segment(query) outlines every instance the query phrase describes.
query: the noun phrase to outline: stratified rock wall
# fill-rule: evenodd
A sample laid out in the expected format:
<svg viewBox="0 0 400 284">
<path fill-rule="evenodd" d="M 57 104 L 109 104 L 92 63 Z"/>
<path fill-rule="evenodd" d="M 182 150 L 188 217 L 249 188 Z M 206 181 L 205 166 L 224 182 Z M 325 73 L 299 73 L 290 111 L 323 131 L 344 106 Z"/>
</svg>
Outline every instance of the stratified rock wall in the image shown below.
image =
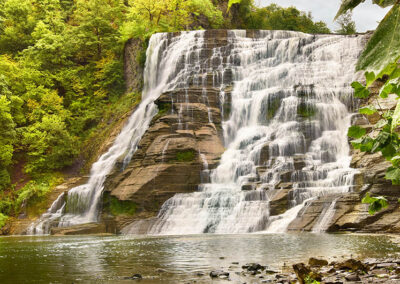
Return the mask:
<svg viewBox="0 0 400 284">
<path fill-rule="evenodd" d="M 202 171 L 216 167 L 220 157 L 224 151 L 221 121 L 222 117 L 221 111 L 224 107 L 220 100 L 219 95 L 221 90 L 213 80 L 213 75 L 205 73 L 203 82 L 193 82 L 193 78 L 188 78 L 188 87 L 163 93 L 156 102 L 160 111 L 154 118 L 142 139 L 129 165 L 122 170 L 122 161 L 116 165 L 115 170 L 108 178 L 105 184 L 105 197 L 112 196 L 121 201 L 131 201 L 135 203 L 136 209 L 134 216 L 114 216 L 104 209 L 103 220 L 117 220 L 117 231 L 130 222 L 156 216 L 164 202 L 177 193 L 195 192 L 202 179 Z M 206 31 L 204 47 L 201 51 L 202 61 L 211 61 L 211 49 L 220 46 L 226 46 L 227 42 L 226 37 L 228 31 L 222 30 Z M 229 97 L 230 86 L 226 85 L 225 97 Z M 126 54 L 131 54 L 129 44 L 126 48 Z M 133 60 L 131 55 L 126 60 Z"/>
<path fill-rule="evenodd" d="M 209 183 L 208 171 L 216 168 L 224 151 L 222 122 L 230 117 L 231 107 L 232 73 L 225 69 L 222 77 L 213 72 L 226 61 L 232 47 L 227 38 L 228 30 L 211 30 L 204 33 L 204 43 L 202 47 L 189 52 L 197 53 L 201 62 L 199 68 L 205 72 L 196 78 L 188 76 L 184 86 L 163 93 L 156 101 L 159 112 L 152 120 L 148 129 L 141 139 L 137 150 L 128 164 L 124 165 L 122 158 L 115 166 L 104 184 L 101 224 L 58 229 L 51 231 L 55 234 L 94 233 L 106 232 L 119 233 L 126 226 L 136 229 L 129 233 L 147 233 L 164 203 L 176 194 L 196 192 L 200 183 Z M 400 196 L 400 189 L 383 178 L 388 164 L 379 154 L 369 154 L 353 151 L 352 166 L 360 171 L 354 178 L 355 183 L 350 193 L 321 196 L 310 202 L 298 213 L 297 217 L 289 226 L 288 231 L 317 231 L 322 230 L 337 231 L 388 232 L 400 232 L 400 211 L 397 200 Z M 268 193 L 269 207 L 269 215 L 273 217 L 283 214 L 292 207 L 295 199 L 292 177 L 293 172 L 300 171 L 306 167 L 305 154 L 297 154 L 293 156 L 293 164 L 284 171 L 272 172 L 278 176 L 278 183 L 272 188 L 261 188 L 261 175 L 270 180 L 272 178 L 264 174 L 271 168 L 266 164 L 274 152 L 274 145 L 269 141 L 262 146 L 256 166 L 256 177 L 248 178 L 246 183 L 242 184 L 241 190 L 250 194 L 257 189 L 264 190 Z M 128 91 L 141 89 L 143 71 L 137 63 L 141 42 L 132 40 L 127 43 L 125 50 L 125 73 Z M 361 199 L 367 191 L 376 194 L 388 196 L 391 206 L 373 217 L 368 214 L 367 205 L 361 203 Z M 299 86 L 293 91 L 301 98 L 297 111 L 300 122 L 305 122 L 316 112 L 308 103 L 309 94 Z M 367 117 L 356 115 L 353 120 L 353 124 L 361 125 L 371 131 L 372 125 L 380 118 L 375 116 Z M 280 104 L 279 98 L 272 97 L 268 102 L 267 121 L 274 116 Z M 305 138 L 303 148 L 310 148 L 309 130 L 306 123 L 302 123 L 301 132 Z M 396 101 L 379 102 L 385 109 L 394 109 Z M 246 31 L 246 37 L 253 38 L 258 36 L 259 31 Z M 168 34 L 168 38 L 176 37 L 180 33 Z M 219 48 L 220 53 L 216 57 L 214 48 Z M 374 104 L 373 100 L 362 104 Z"/>
<path fill-rule="evenodd" d="M 300 212 L 298 218 L 289 225 L 289 230 L 296 231 L 312 231 L 320 219 L 321 214 L 332 204 L 333 200 L 337 199 L 334 209 L 334 215 L 327 226 L 327 230 L 331 232 L 340 231 L 352 231 L 374 233 L 400 233 L 400 208 L 398 200 L 400 197 L 400 186 L 392 185 L 390 181 L 385 179 L 385 173 L 391 163 L 385 160 L 380 153 L 367 153 L 356 150 L 352 150 L 352 159 L 351 166 L 360 171 L 355 180 L 356 185 L 355 192 L 341 196 L 332 196 L 322 197 L 315 201 L 313 201 Z M 360 101 L 360 107 L 367 105 L 374 105 L 378 109 L 382 109 L 383 111 L 394 110 L 397 103 L 397 96 L 392 95 L 387 99 L 382 99 L 378 97 L 379 90 L 381 85 L 377 82 L 372 88 L 373 94 L 369 100 Z M 368 204 L 362 204 L 361 200 L 368 191 L 373 195 L 381 195 L 386 197 L 389 202 L 389 207 L 372 216 L 368 214 Z M 381 118 L 378 113 L 370 116 L 356 114 L 353 118 L 353 125 L 358 125 L 366 129 L 372 135 L 378 134 L 378 130 L 374 130 L 373 125 Z"/>
<path fill-rule="evenodd" d="M 138 39 L 131 39 L 125 44 L 124 55 L 124 76 L 126 88 L 126 92 L 133 92 L 133 91 L 137 92 L 141 90 L 143 86 L 143 67 L 140 62 L 140 56 L 144 56 L 143 51 L 144 46 L 142 40 Z"/>
</svg>

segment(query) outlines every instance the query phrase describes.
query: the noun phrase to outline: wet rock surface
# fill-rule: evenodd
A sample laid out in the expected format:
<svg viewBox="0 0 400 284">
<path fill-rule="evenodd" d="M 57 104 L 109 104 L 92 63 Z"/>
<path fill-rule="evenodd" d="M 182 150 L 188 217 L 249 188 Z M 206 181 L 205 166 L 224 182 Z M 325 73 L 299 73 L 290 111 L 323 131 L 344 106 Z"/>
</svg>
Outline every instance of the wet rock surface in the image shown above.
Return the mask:
<svg viewBox="0 0 400 284">
<path fill-rule="evenodd" d="M 328 263 L 326 259 L 320 259 L 310 258 L 308 262 L 312 264 L 298 263 L 291 265 L 284 265 L 281 269 L 277 270 L 270 269 L 267 265 L 263 265 L 258 263 L 250 263 L 240 266 L 235 264 L 229 268 L 229 272 L 222 270 L 213 270 L 208 275 L 212 279 L 224 280 L 234 283 L 322 283 L 326 284 L 361 283 L 400 283 L 400 259 L 370 259 L 360 260 L 352 258 Z M 188 283 L 203 283 L 202 281 L 207 276 L 203 273 L 197 273 L 198 279 Z"/>
<path fill-rule="evenodd" d="M 106 233 L 106 228 L 104 224 L 102 223 L 87 223 L 89 224 L 84 224 L 67 227 L 55 227 L 51 228 L 51 232 L 50 230 L 51 235 L 85 235 L 102 234 Z"/>
<path fill-rule="evenodd" d="M 354 178 L 353 192 L 340 195 L 322 196 L 310 202 L 302 209 L 297 217 L 289 226 L 289 231 L 312 231 L 318 222 L 320 216 L 328 206 L 336 200 L 334 208 L 335 212 L 326 228 L 328 232 L 348 231 L 368 233 L 400 233 L 400 208 L 398 200 L 400 197 L 400 185 L 391 185 L 391 181 L 385 179 L 385 172 L 392 164 L 385 160 L 380 153 L 363 153 L 358 150 L 352 149 L 352 156 L 351 167 L 357 169 L 359 172 Z M 374 195 L 383 195 L 389 200 L 389 207 L 372 216 L 368 215 L 368 205 L 360 203 L 362 199 L 367 191 Z M 383 111 L 394 110 L 397 103 L 395 96 L 391 96 L 383 101 L 378 95 L 380 85 L 376 82 L 372 87 L 372 95 L 369 101 L 359 101 L 360 107 L 370 105 L 379 104 Z M 381 119 L 378 113 L 370 116 L 358 114 L 353 116 L 352 124 L 365 128 L 370 132 L 376 131 L 371 126 Z"/>
<path fill-rule="evenodd" d="M 224 150 L 221 120 L 223 115 L 228 115 L 229 106 L 221 101 L 219 84 L 211 73 L 204 73 L 204 77 L 199 82 L 199 78 L 187 78 L 187 84 L 179 88 L 164 92 L 155 102 L 158 107 L 158 111 L 140 142 L 137 150 L 128 165 L 123 165 L 122 159 L 116 166 L 105 182 L 105 192 L 121 201 L 133 201 L 136 205 L 135 214 L 129 218 L 125 216 L 116 216 L 107 212 L 103 211 L 102 219 L 114 220 L 117 233 L 128 224 L 135 228 L 135 233 L 146 233 L 165 201 L 178 193 L 188 193 L 196 191 L 200 183 L 208 181 L 207 171 L 216 167 Z M 222 30 L 206 31 L 205 46 L 199 55 L 205 62 L 211 59 L 212 53 L 212 48 L 227 44 L 227 31 Z M 227 71 L 225 78 L 225 101 L 229 102 L 231 79 Z M 130 51 L 128 46 L 126 52 Z"/>
<path fill-rule="evenodd" d="M 105 192 L 121 201 L 133 201 L 136 207 L 134 216 L 117 215 L 103 211 L 101 218 L 106 227 L 107 232 L 120 233 L 122 228 L 134 222 L 139 222 L 135 233 L 146 233 L 164 202 L 178 193 L 188 193 L 196 191 L 200 183 L 209 181 L 209 176 L 203 174 L 205 163 L 210 170 L 216 167 L 222 154 L 225 150 L 222 139 L 222 120 L 226 120 L 230 115 L 232 98 L 232 71 L 227 69 L 222 79 L 214 76 L 209 70 L 205 71 L 201 80 L 190 75 L 187 79 L 187 86 L 164 92 L 156 102 L 159 112 L 152 121 L 148 130 L 142 138 L 137 150 L 128 166 L 123 164 L 123 160 L 119 161 L 105 183 Z M 320 220 L 321 213 L 325 212 L 335 200 L 334 213 L 326 228 L 328 232 L 345 231 L 400 233 L 400 209 L 397 200 L 400 196 L 400 186 L 393 186 L 384 179 L 384 173 L 389 164 L 378 154 L 369 154 L 353 151 L 351 165 L 361 171 L 355 178 L 353 192 L 339 195 L 321 196 L 308 203 L 289 226 L 289 231 L 312 231 Z M 291 206 L 290 200 L 294 198 L 293 193 L 293 173 L 304 171 L 307 167 L 304 154 L 294 154 L 292 167 L 278 173 L 280 182 L 268 191 L 270 202 L 270 216 L 284 214 Z M 210 62 L 210 71 L 221 63 L 211 60 L 213 47 L 222 47 L 222 52 L 226 55 L 231 47 L 228 43 L 226 30 L 206 30 L 204 46 L 199 54 L 202 60 Z M 243 184 L 242 190 L 251 194 L 254 189 L 260 188 L 260 177 L 269 170 L 266 162 L 272 159 L 275 152 L 274 145 L 269 142 L 263 145 L 257 162 L 256 175 Z M 142 73 L 140 66 L 129 64 L 136 58 L 139 42 L 129 41 L 125 49 L 125 74 L 128 90 L 140 89 L 142 82 L 137 80 L 138 74 Z M 369 216 L 366 205 L 359 203 L 366 191 L 387 196 L 391 206 L 375 216 Z M 308 137 L 308 119 L 316 114 L 302 99 L 298 112 L 301 117 L 302 133 Z M 357 115 L 352 118 L 353 123 L 371 130 L 371 125 L 377 121 L 380 117 Z M 274 114 L 279 106 L 277 98 L 271 98 L 268 114 Z M 395 108 L 396 101 L 379 102 L 385 111 Z M 247 31 L 247 37 L 257 37 L 257 31 Z M 224 100 L 220 98 L 222 82 L 224 86 Z M 362 101 L 362 105 L 375 103 Z M 298 89 L 299 97 L 304 90 Z M 305 146 L 310 147 L 308 139 Z"/>
</svg>

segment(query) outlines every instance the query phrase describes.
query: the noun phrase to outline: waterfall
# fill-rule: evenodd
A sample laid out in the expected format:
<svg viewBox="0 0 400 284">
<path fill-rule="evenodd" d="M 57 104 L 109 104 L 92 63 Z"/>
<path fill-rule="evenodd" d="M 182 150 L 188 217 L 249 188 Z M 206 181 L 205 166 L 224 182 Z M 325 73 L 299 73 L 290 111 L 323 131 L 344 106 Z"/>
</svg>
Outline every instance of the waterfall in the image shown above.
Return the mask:
<svg viewBox="0 0 400 284">
<path fill-rule="evenodd" d="M 315 35 L 285 31 L 259 31 L 254 37 L 246 37 L 246 31 L 228 31 L 228 46 L 212 48 L 211 61 L 217 63 L 212 66 L 214 87 L 221 89 L 220 97 L 222 106 L 228 98 L 224 91 L 227 72 L 232 75 L 232 86 L 230 113 L 223 113 L 223 130 L 226 149 L 217 168 L 210 171 L 210 182 L 199 185 L 199 191 L 186 194 L 178 194 L 166 201 L 148 234 L 243 233 L 261 231 L 272 232 L 284 232 L 308 201 L 319 196 L 344 194 L 353 190 L 353 178 L 356 170 L 350 168 L 350 158 L 347 134 L 353 106 L 351 82 L 356 79 L 355 65 L 365 42 L 365 36 Z M 285 212 L 279 212 L 278 201 L 289 201 Z"/>
<path fill-rule="evenodd" d="M 319 217 L 315 225 L 313 226 L 312 231 L 314 233 L 319 233 L 324 232 L 328 229 L 336 211 L 335 208 L 337 201 L 340 198 L 337 198 L 333 200 L 333 201 L 328 207 L 324 208 Z"/>
<path fill-rule="evenodd" d="M 179 35 L 163 34 L 152 35 L 147 52 L 146 66 L 144 74 L 144 89 L 142 95 L 142 101 L 135 111 L 131 116 L 111 147 L 91 168 L 89 180 L 86 184 L 74 188 L 69 191 L 66 197 L 59 197 L 48 211 L 41 216 L 39 220 L 32 224 L 28 230 L 28 234 L 48 234 L 53 226 L 63 227 L 93 222 L 97 222 L 100 214 L 102 193 L 104 189 L 104 183 L 107 177 L 120 161 L 123 165 L 122 170 L 127 166 L 136 150 L 143 135 L 147 130 L 152 119 L 158 111 L 155 101 L 163 92 L 180 88 L 187 85 L 187 79 L 193 71 L 185 64 L 195 58 L 198 63 L 199 52 L 203 44 L 203 31 L 196 32 L 183 32 Z"/>
</svg>

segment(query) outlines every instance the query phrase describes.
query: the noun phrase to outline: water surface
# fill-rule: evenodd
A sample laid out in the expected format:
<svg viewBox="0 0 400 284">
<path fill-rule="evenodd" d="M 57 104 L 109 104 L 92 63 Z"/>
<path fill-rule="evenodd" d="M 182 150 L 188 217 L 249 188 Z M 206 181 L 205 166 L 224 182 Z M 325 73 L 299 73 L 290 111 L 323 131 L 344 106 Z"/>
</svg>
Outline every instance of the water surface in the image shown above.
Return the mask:
<svg viewBox="0 0 400 284">
<path fill-rule="evenodd" d="M 109 237 L 87 236 L 56 237 L 52 236 L 34 237 L 0 237 L 0 283 L 135 283 L 131 280 L 124 280 L 124 278 L 138 272 L 145 278 L 139 283 L 195 283 L 211 283 L 208 273 L 214 269 L 222 269 L 231 271 L 233 283 L 242 283 L 234 271 L 241 271 L 240 266 L 248 262 L 257 262 L 279 270 L 285 262 L 290 264 L 305 260 L 311 256 L 321 256 L 333 260 L 351 256 L 366 257 L 383 257 L 400 253 L 399 238 L 391 236 L 308 234 L 282 234 L 206 235 L 156 237 L 140 236 L 113 236 Z M 261 283 L 255 278 L 248 283 Z M 204 272 L 204 276 L 197 276 L 197 272 Z M 238 261 L 240 265 L 231 265 Z"/>
</svg>

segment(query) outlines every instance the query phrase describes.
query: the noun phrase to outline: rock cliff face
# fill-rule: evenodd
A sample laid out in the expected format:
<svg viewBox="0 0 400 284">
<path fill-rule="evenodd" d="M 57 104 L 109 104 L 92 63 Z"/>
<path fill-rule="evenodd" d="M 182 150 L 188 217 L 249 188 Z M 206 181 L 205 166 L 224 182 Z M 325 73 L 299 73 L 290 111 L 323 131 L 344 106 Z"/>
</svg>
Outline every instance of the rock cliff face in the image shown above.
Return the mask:
<svg viewBox="0 0 400 284">
<path fill-rule="evenodd" d="M 205 164 L 212 168 L 216 166 L 220 157 L 224 150 L 221 131 L 221 115 L 218 105 L 218 92 L 211 87 L 206 89 L 190 88 L 187 94 L 178 90 L 171 93 L 165 93 L 157 101 L 160 110 L 158 115 L 153 120 L 150 127 L 140 142 L 138 151 L 134 155 L 128 166 L 122 171 L 116 170 L 108 179 L 105 185 L 106 195 L 114 197 L 121 201 L 131 201 L 135 203 L 136 209 L 134 219 L 148 218 L 156 216 L 162 204 L 176 193 L 184 193 L 196 191 L 198 186 L 201 182 L 201 172 L 206 169 Z M 211 110 L 212 119 L 213 123 L 209 123 L 208 110 Z M 208 100 L 208 106 L 202 99 L 206 93 Z M 176 102 L 172 104 L 171 98 L 174 98 Z M 187 101 L 180 104 L 179 101 Z"/>
<path fill-rule="evenodd" d="M 142 63 L 140 59 L 141 56 L 144 56 L 143 51 L 144 46 L 142 41 L 138 39 L 131 39 L 125 44 L 124 53 L 124 76 L 126 88 L 126 92 L 138 91 L 142 89 L 143 85 L 143 68 Z"/>
<path fill-rule="evenodd" d="M 107 179 L 105 185 L 103 219 L 111 223 L 115 222 L 117 233 L 126 225 L 135 220 L 140 220 L 155 217 L 158 213 L 163 203 L 177 193 L 186 193 L 196 191 L 198 186 L 206 177 L 202 171 L 216 167 L 224 150 L 221 120 L 221 109 L 227 111 L 227 104 L 222 106 L 219 96 L 221 90 L 214 87 L 212 74 L 204 74 L 202 86 L 192 83 L 193 78 L 188 78 L 190 87 L 166 92 L 162 94 L 156 102 L 159 112 L 153 119 L 148 130 L 142 139 L 130 163 L 122 170 L 122 163 L 117 163 L 115 170 Z M 201 61 L 209 61 L 212 54 L 208 51 L 215 47 L 226 45 L 226 31 L 206 31 L 206 48 L 202 50 Z M 134 214 L 113 214 L 110 209 L 111 200 L 116 200 L 120 203 L 129 202 L 135 207 Z M 229 98 L 231 86 L 226 85 L 225 96 Z M 131 60 L 130 56 L 125 60 Z"/>
<path fill-rule="evenodd" d="M 109 232 L 118 232 L 133 221 L 134 229 L 129 232 L 145 233 L 156 217 L 163 203 L 177 193 L 187 193 L 196 191 L 199 184 L 208 178 L 203 170 L 216 168 L 224 150 L 221 120 L 229 118 L 230 105 L 231 77 L 225 77 L 225 101 L 221 101 L 219 88 L 214 87 L 212 74 L 204 74 L 203 87 L 192 82 L 193 78 L 188 78 L 189 88 L 176 90 L 162 94 L 156 102 L 160 111 L 154 118 L 131 161 L 125 169 L 121 171 L 122 163 L 116 165 L 115 170 L 108 178 L 105 184 L 102 218 Z M 353 151 L 351 165 L 360 171 L 355 178 L 355 185 L 352 193 L 326 196 L 320 197 L 306 205 L 288 227 L 288 231 L 312 231 L 325 230 L 330 231 L 399 232 L 400 228 L 397 224 L 400 218 L 397 200 L 400 195 L 399 186 L 393 186 L 383 178 L 388 164 L 379 154 L 367 154 Z M 270 197 L 270 216 L 279 215 L 287 211 L 291 206 L 292 185 L 290 181 L 291 171 L 281 174 L 277 192 Z M 202 61 L 210 61 L 212 48 L 221 47 L 228 51 L 227 31 L 220 30 L 205 32 L 205 48 L 201 52 Z M 391 203 L 390 207 L 375 216 L 370 216 L 367 211 L 367 206 L 360 202 L 366 191 L 388 196 Z M 377 117 L 365 117 L 357 115 L 353 119 L 353 124 L 363 125 L 370 130 L 370 124 L 377 122 Z M 131 61 L 137 52 L 136 44 L 129 42 L 126 48 L 126 61 Z M 122 206 L 127 203 L 135 209 L 129 213 L 113 211 L 113 202 Z M 260 165 L 269 160 L 270 150 L 267 143 L 260 153 Z M 134 86 L 137 74 L 130 69 L 126 72 L 128 85 Z M 312 115 L 305 101 L 303 112 L 300 104 L 298 114 L 306 119 Z M 294 170 L 301 170 L 306 164 L 300 155 L 294 162 Z M 252 190 L 258 186 L 256 180 L 242 186 L 242 190 Z M 259 165 L 257 171 L 257 175 L 261 175 L 268 169 Z M 257 37 L 257 31 L 247 31 L 246 37 Z M 384 108 L 393 109 L 396 103 L 383 104 Z M 327 224 L 321 224 L 326 214 L 331 214 Z M 270 109 L 268 113 L 273 113 L 274 102 L 270 102 Z M 361 102 L 362 105 L 369 102 Z"/>
<path fill-rule="evenodd" d="M 116 163 L 114 169 L 108 176 L 104 184 L 101 215 L 101 224 L 89 224 L 66 228 L 53 228 L 51 234 L 120 233 L 122 229 L 128 226 L 130 233 L 146 233 L 165 202 L 176 194 L 196 192 L 200 184 L 209 182 L 209 171 L 216 168 L 224 151 L 223 131 L 222 124 L 229 118 L 231 111 L 233 82 L 232 73 L 226 70 L 222 79 L 211 72 L 227 60 L 232 48 L 228 40 L 228 30 L 211 30 L 204 33 L 204 45 L 198 52 L 201 61 L 209 64 L 199 83 L 197 78 L 188 76 L 184 87 L 165 92 L 155 101 L 159 110 L 140 142 L 137 149 L 129 163 L 125 165 L 122 159 Z M 388 164 L 379 154 L 367 154 L 353 151 L 351 166 L 360 171 L 354 178 L 355 183 L 350 193 L 321 196 L 310 202 L 300 211 L 288 227 L 288 231 L 320 231 L 400 232 L 400 210 L 397 200 L 400 196 L 400 187 L 392 185 L 383 178 Z M 279 181 L 272 189 L 264 188 L 270 200 L 268 207 L 270 216 L 282 215 L 293 206 L 294 192 L 292 177 L 295 172 L 307 168 L 306 155 L 295 154 L 285 171 L 279 171 Z M 132 40 L 127 43 L 125 50 L 125 74 L 128 92 L 142 87 L 143 69 L 137 62 L 142 42 Z M 275 162 L 273 157 L 275 145 L 268 142 L 262 145 L 256 165 L 256 174 L 240 186 L 242 191 L 251 194 L 254 189 L 261 189 L 261 177 L 272 170 L 269 161 Z M 300 132 L 305 138 L 303 147 L 309 148 L 311 142 L 308 138 L 310 131 L 309 118 L 317 115 L 315 110 L 307 101 L 313 93 L 305 87 L 300 87 L 294 91 L 300 99 L 297 109 L 297 114 L 302 126 Z M 387 196 L 391 202 L 390 207 L 373 217 L 368 214 L 367 205 L 361 204 L 361 199 L 367 191 Z M 276 115 L 282 98 L 278 96 L 268 98 L 268 106 L 265 114 L 267 121 Z M 371 130 L 371 125 L 380 118 L 375 116 L 367 117 L 356 115 L 351 122 Z M 394 109 L 396 101 L 380 102 L 381 108 Z M 258 36 L 259 31 L 246 31 L 246 37 L 251 39 Z M 214 57 L 213 48 L 220 48 L 221 56 Z M 179 34 L 168 34 L 172 38 Z M 277 173 L 271 173 L 269 179 L 273 177 Z M 373 101 L 360 104 L 374 104 Z M 223 90 L 224 97 L 219 96 Z M 108 145 L 104 149 L 111 145 L 109 138 Z"/>
<path fill-rule="evenodd" d="M 363 153 L 358 150 L 352 150 L 352 159 L 351 166 L 360 171 L 355 180 L 356 185 L 354 192 L 345 195 L 322 197 L 317 200 L 312 202 L 301 211 L 298 218 L 290 224 L 289 230 L 296 231 L 311 231 L 320 220 L 320 216 L 327 211 L 332 202 L 336 200 L 330 222 L 326 224 L 326 228 L 329 232 L 344 231 L 352 231 L 370 233 L 400 233 L 400 208 L 398 200 L 400 197 L 400 186 L 392 185 L 391 182 L 384 178 L 386 170 L 391 164 L 383 158 L 380 153 Z M 377 109 L 382 109 L 383 111 L 394 110 L 397 103 L 396 96 L 392 95 L 387 99 L 382 99 L 378 97 L 379 90 L 381 85 L 377 83 L 371 87 L 373 94 L 368 101 L 364 100 L 359 102 L 361 107 L 367 105 L 375 105 Z M 368 214 L 368 204 L 361 204 L 361 200 L 365 195 L 367 191 L 374 195 L 382 195 L 388 198 L 389 204 L 388 208 L 385 209 L 373 216 Z M 367 129 L 370 134 L 374 135 L 373 125 L 381 118 L 378 114 L 368 116 L 356 114 L 353 118 L 352 125 L 358 125 Z"/>
</svg>

